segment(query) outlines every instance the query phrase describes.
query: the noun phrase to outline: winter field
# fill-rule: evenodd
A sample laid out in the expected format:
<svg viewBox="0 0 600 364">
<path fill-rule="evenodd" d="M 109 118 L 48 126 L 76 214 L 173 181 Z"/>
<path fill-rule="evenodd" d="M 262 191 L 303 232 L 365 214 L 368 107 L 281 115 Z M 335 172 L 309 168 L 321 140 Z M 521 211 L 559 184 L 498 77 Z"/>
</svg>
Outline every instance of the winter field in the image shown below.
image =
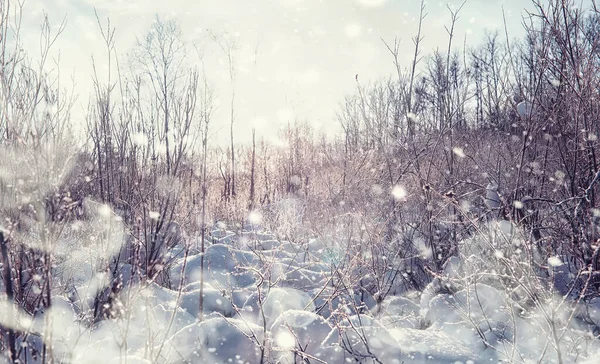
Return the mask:
<svg viewBox="0 0 600 364">
<path fill-rule="evenodd" d="M 409 260 L 391 257 L 384 275 L 376 278 L 364 264 L 370 254 L 363 249 L 317 238 L 296 242 L 282 240 L 253 221 L 237 234 L 221 223 L 213 227 L 203 255 L 198 240 L 191 237 L 165 251 L 168 280 L 154 281 L 143 277 L 132 264 L 122 263 L 112 265 L 108 274 L 99 270 L 97 264 L 109 260 L 123 248 L 117 242 L 123 239 L 121 220 L 109 210 L 101 208 L 92 224 L 101 227 L 105 241 L 83 244 L 90 226 L 80 225 L 54 247 L 52 307 L 37 311 L 33 317 L 22 309 L 3 305 L 3 324 L 19 332 L 16 342 L 21 362 L 42 363 L 42 338 L 49 337 L 54 360 L 61 362 L 90 363 L 145 363 L 158 362 L 181 363 L 346 363 L 415 363 L 558 362 L 558 352 L 562 362 L 597 363 L 600 345 L 597 338 L 600 319 L 600 301 L 597 297 L 585 302 L 577 299 L 584 280 L 577 282 L 566 264 L 555 258 L 549 261 L 546 276 L 552 279 L 555 288 L 543 287 L 543 281 L 525 261 L 506 260 L 504 254 L 525 258 L 526 254 L 518 249 L 526 243 L 511 223 L 492 221 L 482 234 L 460 243 L 460 253 L 449 259 L 421 292 L 408 290 L 409 284 L 397 276 L 411 274 Z M 22 281 L 31 283 L 30 299 L 35 300 L 41 278 L 24 276 Z M 105 319 L 94 321 L 92 313 L 99 299 Z M 282 213 L 295 213 L 296 206 L 288 200 Z"/>
<path fill-rule="evenodd" d="M 600 363 L 600 9 L 593 0 L 581 5 L 569 0 L 485 3 L 500 13 L 481 17 L 498 23 L 493 30 L 473 35 L 479 3 L 433 4 L 415 1 L 401 16 L 393 0 L 355 0 L 352 7 L 339 1 L 291 0 L 218 4 L 176 12 L 159 4 L 113 1 L 48 1 L 50 8 L 75 12 L 73 28 L 66 19 L 58 22 L 32 1 L 0 0 L 0 363 L 250 363 L 376 363 L 381 364 Z M 266 51 L 246 33 L 228 29 L 239 13 L 265 27 Z M 86 63 L 90 73 L 65 76 L 60 54 L 71 62 Z M 321 18 L 333 9 L 372 25 Z M 292 95 L 301 98 L 304 110 L 278 107 Z M 387 26 L 414 34 L 406 42 L 381 30 Z M 392 70 L 378 73 L 380 56 L 384 54 Z M 521 14 L 520 33 L 512 35 L 515 15 Z M 80 62 L 76 55 L 84 50 L 93 56 Z M 136 23 L 145 31 L 128 35 Z M 278 124 L 258 115 L 277 115 Z M 215 29 L 197 27 L 204 21 Z M 337 91 L 344 94 L 329 105 Z"/>
</svg>

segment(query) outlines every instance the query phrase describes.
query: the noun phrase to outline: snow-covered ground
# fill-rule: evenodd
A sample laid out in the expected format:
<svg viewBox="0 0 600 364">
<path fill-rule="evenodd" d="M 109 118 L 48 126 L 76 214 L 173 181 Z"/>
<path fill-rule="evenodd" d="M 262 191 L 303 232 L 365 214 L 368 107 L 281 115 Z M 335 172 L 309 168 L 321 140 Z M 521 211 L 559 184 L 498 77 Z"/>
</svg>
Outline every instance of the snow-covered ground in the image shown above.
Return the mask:
<svg viewBox="0 0 600 364">
<path fill-rule="evenodd" d="M 327 259 L 331 250 L 325 242 L 314 239 L 301 243 L 281 241 L 267 231 L 233 232 L 215 230 L 208 239 L 204 259 L 204 271 L 200 270 L 202 256 L 197 246 L 176 246 L 171 250 L 172 260 L 163 283 L 137 280 L 129 264 L 121 264 L 116 271 L 124 285 L 104 307 L 112 318 L 86 323 L 85 310 L 91 308 L 90 295 L 55 295 L 51 309 L 33 317 L 23 312 L 16 315 L 16 327 L 31 332 L 20 348 L 28 350 L 27 363 L 40 362 L 41 335 L 46 320 L 51 320 L 53 355 L 64 362 L 81 363 L 447 363 L 487 363 L 491 362 L 548 363 L 561 362 L 597 363 L 600 352 L 600 341 L 594 334 L 600 321 L 600 301 L 596 299 L 584 303 L 555 297 L 535 303 L 517 299 L 518 290 L 502 289 L 501 271 L 492 279 L 480 272 L 481 279 L 464 279 L 469 275 L 476 277 L 476 264 L 455 257 L 446 263 L 444 274 L 434 278 L 422 292 L 403 292 L 400 288 L 387 295 L 363 289 L 360 283 L 369 279 L 352 279 L 351 274 L 341 263 Z M 97 290 L 102 281 L 95 277 L 87 278 L 83 267 L 73 268 L 73 261 L 67 259 L 57 267 L 56 273 L 69 271 L 78 292 Z M 199 315 L 200 279 L 204 279 L 203 312 Z M 82 253 L 74 252 L 73 259 L 79 259 Z M 468 249 L 478 249 L 472 241 Z M 8 314 L 8 307 L 3 307 L 3 314 Z"/>
</svg>

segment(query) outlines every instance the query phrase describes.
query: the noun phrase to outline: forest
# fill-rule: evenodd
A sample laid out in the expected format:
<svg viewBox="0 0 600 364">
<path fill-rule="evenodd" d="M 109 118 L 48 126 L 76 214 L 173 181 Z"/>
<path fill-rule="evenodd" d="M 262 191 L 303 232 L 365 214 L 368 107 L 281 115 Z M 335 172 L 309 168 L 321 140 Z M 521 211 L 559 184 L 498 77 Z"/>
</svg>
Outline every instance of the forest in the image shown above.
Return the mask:
<svg viewBox="0 0 600 364">
<path fill-rule="evenodd" d="M 116 54 L 117 29 L 96 13 L 96 29 L 104 44 L 104 58 L 93 57 L 93 89 L 86 99 L 61 82 L 51 53 L 66 24 L 51 24 L 47 13 L 39 34 L 40 55 L 32 56 L 24 51 L 21 20 L 29 5 L 19 0 L 0 0 L 0 363 L 29 363 L 598 363 L 600 348 L 600 155 L 600 10 L 595 1 L 531 0 L 522 22 L 525 36 L 514 38 L 506 27 L 487 33 L 478 44 L 467 44 L 454 33 L 465 4 L 447 8 L 446 49 L 424 49 L 423 42 L 429 4 L 422 0 L 410 50 L 396 38 L 380 42 L 396 72 L 382 79 L 365 80 L 356 75 L 355 86 L 334 108 L 340 132 L 334 136 L 323 135 L 308 121 L 290 119 L 276 143 L 252 131 L 250 143 L 238 143 L 236 132 L 243 121 L 235 86 L 238 75 L 235 38 L 214 33 L 208 41 L 217 47 L 228 70 L 229 93 L 218 95 L 208 76 L 212 72 L 200 45 L 186 43 L 178 23 L 159 15 L 131 50 Z M 227 144 L 213 140 L 217 97 L 227 114 Z M 74 119 L 73 108 L 85 99 L 85 119 Z M 104 65 L 107 77 L 95 71 Z M 401 61 L 407 52 L 411 63 Z"/>
</svg>

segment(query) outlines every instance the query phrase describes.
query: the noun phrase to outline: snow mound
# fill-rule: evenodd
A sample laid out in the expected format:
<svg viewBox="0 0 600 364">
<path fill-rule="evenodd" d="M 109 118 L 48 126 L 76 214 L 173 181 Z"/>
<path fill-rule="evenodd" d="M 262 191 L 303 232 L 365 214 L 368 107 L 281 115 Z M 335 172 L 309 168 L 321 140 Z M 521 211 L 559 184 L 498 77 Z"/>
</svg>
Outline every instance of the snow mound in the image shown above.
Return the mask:
<svg viewBox="0 0 600 364">
<path fill-rule="evenodd" d="M 409 328 L 418 329 L 420 326 L 421 318 L 419 315 L 419 306 L 412 301 L 404 297 L 394 296 L 392 297 L 388 297 L 373 310 L 374 315 L 378 318 L 383 325 L 389 328 Z"/>
<path fill-rule="evenodd" d="M 391 334 L 389 330 L 382 325 L 379 321 L 368 315 L 353 315 L 341 321 L 338 325 L 340 330 L 339 335 L 339 344 L 344 350 L 344 360 L 350 361 L 355 360 L 362 362 L 370 362 L 377 361 L 385 363 L 402 363 L 403 354 L 399 344 Z M 332 344 L 331 339 L 327 340 Z"/>
<path fill-rule="evenodd" d="M 215 244 L 207 248 L 204 255 L 204 278 L 205 282 L 209 282 L 215 287 L 227 287 L 242 288 L 254 284 L 255 280 L 254 275 L 243 267 L 252 267 L 257 265 L 256 256 L 251 253 L 237 250 L 222 244 Z M 184 274 L 185 277 L 184 284 L 199 282 L 201 278 L 201 253 L 187 258 Z M 177 290 L 180 281 L 183 264 L 183 258 L 175 261 L 170 270 L 171 281 Z"/>
<path fill-rule="evenodd" d="M 476 324 L 484 330 L 488 328 L 491 322 L 510 322 L 510 316 L 507 310 L 507 304 L 505 294 L 488 285 L 478 283 L 457 292 L 453 295 L 447 294 L 441 294 L 437 295 L 429 302 L 426 317 L 433 327 L 443 327 L 444 324 L 464 323 L 470 325 Z"/>
<path fill-rule="evenodd" d="M 203 303 L 203 312 L 206 314 L 213 312 L 219 313 L 226 317 L 232 317 L 234 310 L 230 298 L 225 296 L 225 292 L 209 287 L 204 286 L 203 295 L 204 298 Z M 182 293 L 180 306 L 185 310 L 193 317 L 198 317 L 199 309 L 199 305 L 200 289 L 189 291 Z"/>
<path fill-rule="evenodd" d="M 259 293 L 255 292 L 248 298 L 242 310 L 241 315 L 245 319 L 263 326 L 263 312 L 267 326 L 271 326 L 278 317 L 285 312 L 291 310 L 299 310 L 314 311 L 314 304 L 310 296 L 305 292 L 292 288 L 272 288 L 265 296 L 264 292 Z"/>
<path fill-rule="evenodd" d="M 153 363 L 149 360 L 137 355 L 126 355 L 128 356 L 120 357 L 116 357 L 107 363 L 112 364 L 119 364 L 123 363 L 132 364 L 149 364 Z"/>
<path fill-rule="evenodd" d="M 199 323 L 195 323 L 183 328 L 165 343 L 161 361 L 166 362 L 215 363 L 261 363 L 261 356 L 268 354 L 261 351 L 261 346 L 263 342 L 262 328 L 243 320 L 227 318 L 212 315 Z"/>
<path fill-rule="evenodd" d="M 299 355 L 306 354 L 317 357 L 321 356 L 321 348 L 323 343 L 331 331 L 331 327 L 324 318 L 314 313 L 305 311 L 293 310 L 288 310 L 281 314 L 275 321 L 271 327 L 270 331 L 274 344 L 274 355 L 277 361 L 281 363 L 295 363 L 295 355 Z"/>
<path fill-rule="evenodd" d="M 427 330 L 420 330 L 404 328 L 390 329 L 391 336 L 397 341 L 403 352 L 403 363 L 420 363 L 424 362 L 437 363 L 447 363 L 452 364 L 457 363 L 478 362 L 478 356 L 463 343 L 444 333 Z"/>
</svg>

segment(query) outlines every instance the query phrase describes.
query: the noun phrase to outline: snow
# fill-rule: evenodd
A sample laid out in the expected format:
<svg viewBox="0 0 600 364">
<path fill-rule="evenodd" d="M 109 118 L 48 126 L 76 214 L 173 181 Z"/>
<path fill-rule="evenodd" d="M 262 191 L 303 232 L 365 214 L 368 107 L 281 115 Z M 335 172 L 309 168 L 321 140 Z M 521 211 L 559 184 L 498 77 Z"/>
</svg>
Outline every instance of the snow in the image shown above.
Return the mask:
<svg viewBox="0 0 600 364">
<path fill-rule="evenodd" d="M 488 208 L 492 210 L 498 209 L 500 206 L 500 197 L 498 191 L 498 185 L 490 182 L 486 187 L 486 190 L 485 203 Z"/>
<path fill-rule="evenodd" d="M 392 296 L 392 297 L 387 298 L 373 310 L 375 315 L 384 326 L 391 328 L 407 328 L 416 329 L 420 328 L 421 323 L 421 319 L 419 315 L 420 309 L 417 304 L 405 297 Z"/>
<path fill-rule="evenodd" d="M 489 325 L 498 322 L 507 322 L 511 319 L 506 311 L 507 305 L 505 295 L 492 287 L 481 283 L 478 283 L 452 294 L 438 294 L 429 302 L 425 318 L 430 322 L 432 326 L 443 328 L 446 323 L 458 323 L 467 320 L 476 325 L 484 329 Z"/>
<path fill-rule="evenodd" d="M 393 337 L 388 329 L 375 319 L 367 315 L 352 315 L 339 323 L 340 331 L 340 344 L 344 349 L 349 357 L 356 358 L 361 360 L 367 360 L 376 358 L 382 362 L 387 363 L 400 363 L 400 358 L 404 358 L 403 352 L 397 340 Z"/>
<path fill-rule="evenodd" d="M 209 286 L 205 286 L 203 293 L 204 300 L 203 301 L 203 312 L 206 313 L 217 312 L 227 317 L 231 317 L 234 313 L 234 309 L 230 298 L 226 296 L 223 291 L 220 291 Z M 195 290 L 187 291 L 182 294 L 181 307 L 189 313 L 193 317 L 198 317 L 200 290 L 196 288 Z"/>
<path fill-rule="evenodd" d="M 260 363 L 261 347 L 263 343 L 263 331 L 261 327 L 242 320 L 213 316 L 207 318 L 201 322 L 192 324 L 183 328 L 165 343 L 163 360 L 167 362 L 183 362 L 187 361 L 195 363 L 225 363 L 229 362 L 240 363 Z"/>
<path fill-rule="evenodd" d="M 390 334 L 398 343 L 399 347 L 403 349 L 404 355 L 407 359 L 403 362 L 408 363 L 434 362 L 439 363 L 465 363 L 469 361 L 478 361 L 478 355 L 462 343 L 456 340 L 453 335 L 449 335 L 445 333 L 428 330 L 420 330 L 404 328 L 402 329 L 391 329 Z"/>
<path fill-rule="evenodd" d="M 295 310 L 288 310 L 284 312 L 275 320 L 270 329 L 270 333 L 274 339 L 276 361 L 284 363 L 294 363 L 294 349 L 300 350 L 304 353 L 317 357 L 319 356 L 324 342 L 330 333 L 332 328 L 324 318 L 314 313 L 305 311 Z"/>
<path fill-rule="evenodd" d="M 292 288 L 273 288 L 267 292 L 255 292 L 248 298 L 241 310 L 240 315 L 246 320 L 262 325 L 270 326 L 282 313 L 291 310 L 303 310 L 314 311 L 314 304 L 310 296 L 305 292 Z"/>
<path fill-rule="evenodd" d="M 77 270 L 75 263 L 65 259 L 55 270 L 58 281 L 69 275 L 76 291 L 68 297 L 54 294 L 52 308 L 40 311 L 32 321 L 26 313 L 16 313 L 19 330 L 28 327 L 34 333 L 42 334 L 47 318 L 52 324 L 54 353 L 59 357 L 85 363 L 156 363 L 249 363 L 264 362 L 295 363 L 300 361 L 336 363 L 352 362 L 371 363 L 470 363 L 508 361 L 537 361 L 542 356 L 547 363 L 557 358 L 547 331 L 547 312 L 554 312 L 554 321 L 562 336 L 566 362 L 579 355 L 581 363 L 600 351 L 600 344 L 591 334 L 600 331 L 600 301 L 596 298 L 577 304 L 572 320 L 567 306 L 556 306 L 574 278 L 566 256 L 551 257 L 545 273 L 553 277 L 557 295 L 549 295 L 539 306 L 529 306 L 520 297 L 528 297 L 522 286 L 507 291 L 498 277 L 478 276 L 483 272 L 497 272 L 500 250 L 509 253 L 522 243 L 518 230 L 512 224 L 491 222 L 484 232 L 485 236 L 471 236 L 461 243 L 459 254 L 446 260 L 440 275 L 433 278 L 422 292 L 408 292 L 398 287 L 382 285 L 382 292 L 376 292 L 377 282 L 363 267 L 356 266 L 356 279 L 342 288 L 332 277 L 333 262 L 324 261 L 335 245 L 331 240 L 313 239 L 294 243 L 276 238 L 274 234 L 261 230 L 239 234 L 222 233 L 225 238 L 208 244 L 204 256 L 203 316 L 199 322 L 200 274 L 201 253 L 192 248 L 185 262 L 182 254 L 175 254 L 168 271 L 169 280 L 161 283 L 136 279 L 129 264 L 120 264 L 114 274 L 122 283 L 120 290 L 103 309 L 109 316 L 93 324 L 82 319 L 93 306 L 96 293 L 108 299 L 110 276 L 87 270 Z M 40 336 L 30 335 L 27 345 L 41 347 Z M 184 246 L 172 246 L 172 252 L 183 252 Z M 485 239 L 501 235 L 497 241 Z M 183 273 L 183 286 L 178 285 Z"/>
<path fill-rule="evenodd" d="M 517 110 L 518 114 L 521 118 L 522 119 L 527 119 L 531 117 L 533 113 L 533 106 L 531 102 L 526 100 L 517 104 Z"/>
<path fill-rule="evenodd" d="M 407 193 L 404 187 L 397 185 L 393 187 L 391 193 L 394 199 L 398 200 L 402 200 L 406 198 L 407 194 Z"/>
<path fill-rule="evenodd" d="M 126 355 L 128 356 L 120 357 L 116 357 L 111 360 L 108 364 L 120 364 L 123 362 L 125 362 L 129 364 L 151 364 L 152 362 L 140 356 L 136 355 Z"/>
<path fill-rule="evenodd" d="M 204 254 L 204 277 L 205 281 L 211 281 L 215 287 L 233 287 L 242 288 L 253 284 L 255 280 L 254 275 L 249 271 L 243 268 L 252 267 L 255 263 L 256 257 L 250 253 L 238 250 L 223 244 L 215 244 L 208 247 Z M 184 274 L 184 283 L 196 282 L 200 281 L 201 275 L 201 264 L 202 254 L 188 256 Z M 173 282 L 179 282 L 181 276 L 184 258 L 179 258 L 171 268 L 170 273 Z"/>
<path fill-rule="evenodd" d="M 584 306 L 586 310 L 587 315 L 592 322 L 597 326 L 600 326 L 600 297 L 594 297 Z"/>
</svg>

